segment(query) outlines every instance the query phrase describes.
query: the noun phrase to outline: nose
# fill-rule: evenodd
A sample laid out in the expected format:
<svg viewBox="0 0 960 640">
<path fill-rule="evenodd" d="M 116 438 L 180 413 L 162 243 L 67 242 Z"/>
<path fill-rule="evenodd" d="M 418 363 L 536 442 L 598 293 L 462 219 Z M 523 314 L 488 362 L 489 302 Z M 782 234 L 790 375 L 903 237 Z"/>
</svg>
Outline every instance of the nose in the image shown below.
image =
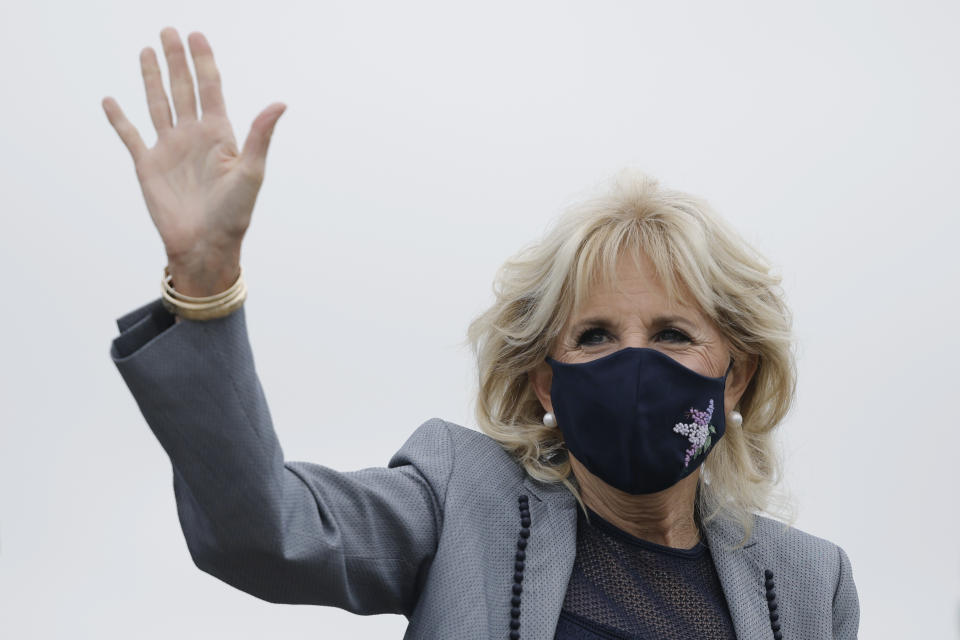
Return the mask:
<svg viewBox="0 0 960 640">
<path fill-rule="evenodd" d="M 653 348 L 654 346 L 647 338 L 644 332 L 638 330 L 626 332 L 622 337 L 622 347 L 626 348 L 630 347 L 635 348 Z"/>
</svg>

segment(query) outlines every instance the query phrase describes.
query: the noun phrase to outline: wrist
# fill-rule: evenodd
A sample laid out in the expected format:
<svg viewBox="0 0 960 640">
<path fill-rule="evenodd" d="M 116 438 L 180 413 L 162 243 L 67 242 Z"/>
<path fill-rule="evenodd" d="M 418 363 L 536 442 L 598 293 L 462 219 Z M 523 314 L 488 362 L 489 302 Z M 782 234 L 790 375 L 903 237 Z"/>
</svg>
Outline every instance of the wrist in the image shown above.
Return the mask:
<svg viewBox="0 0 960 640">
<path fill-rule="evenodd" d="M 239 263 L 223 267 L 219 267 L 214 270 L 190 271 L 182 267 L 178 267 L 171 263 L 168 268 L 171 277 L 170 284 L 179 294 L 192 297 L 207 297 L 223 293 L 236 283 L 240 273 Z"/>
</svg>

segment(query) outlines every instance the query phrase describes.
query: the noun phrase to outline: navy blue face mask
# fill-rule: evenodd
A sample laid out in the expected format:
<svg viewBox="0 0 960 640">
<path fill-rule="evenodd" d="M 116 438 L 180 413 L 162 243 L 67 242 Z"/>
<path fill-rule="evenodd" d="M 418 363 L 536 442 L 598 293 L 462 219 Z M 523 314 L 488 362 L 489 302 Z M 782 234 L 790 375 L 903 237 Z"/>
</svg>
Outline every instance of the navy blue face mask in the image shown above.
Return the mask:
<svg viewBox="0 0 960 640">
<path fill-rule="evenodd" d="M 553 372 L 550 394 L 555 417 L 569 450 L 585 468 L 608 484 L 630 494 L 646 494 L 666 489 L 696 470 L 725 431 L 724 394 L 726 379 L 733 365 L 732 359 L 725 374 L 718 378 L 703 376 L 655 349 L 629 347 L 589 362 L 572 364 L 545 358 Z"/>
</svg>

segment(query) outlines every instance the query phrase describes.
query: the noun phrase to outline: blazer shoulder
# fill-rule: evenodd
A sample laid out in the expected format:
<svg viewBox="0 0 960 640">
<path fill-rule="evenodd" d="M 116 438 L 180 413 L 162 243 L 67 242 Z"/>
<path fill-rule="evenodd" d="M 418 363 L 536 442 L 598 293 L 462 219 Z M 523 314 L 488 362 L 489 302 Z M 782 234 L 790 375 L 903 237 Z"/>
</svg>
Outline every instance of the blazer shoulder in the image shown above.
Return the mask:
<svg viewBox="0 0 960 640">
<path fill-rule="evenodd" d="M 838 544 L 773 518 L 757 514 L 755 518 L 755 528 L 752 540 L 756 541 L 755 552 L 768 566 L 773 567 L 785 576 L 803 577 L 812 584 L 819 584 L 821 588 L 832 593 L 837 590 L 839 581 L 843 574 L 849 572 L 849 561 L 844 551 Z"/>
<path fill-rule="evenodd" d="M 438 417 L 434 417 L 426 421 L 419 426 L 417 432 L 421 431 L 425 434 L 437 434 L 444 433 L 449 438 L 454 450 L 468 452 L 472 455 L 499 458 L 501 463 L 514 460 L 501 444 L 490 436 L 480 431 L 451 422 Z"/>
<path fill-rule="evenodd" d="M 768 516 L 755 514 L 753 539 L 763 548 L 774 549 L 796 553 L 837 553 L 838 545 L 830 540 L 817 536 L 789 524 Z"/>
<path fill-rule="evenodd" d="M 420 425 L 408 442 L 419 441 L 426 443 L 445 437 L 449 443 L 449 451 L 445 454 L 452 457 L 451 465 L 451 481 L 464 482 L 476 482 L 481 478 L 492 490 L 500 489 L 503 482 L 512 486 L 523 480 L 525 473 L 521 464 L 497 441 L 483 432 L 439 418 L 432 418 Z"/>
</svg>

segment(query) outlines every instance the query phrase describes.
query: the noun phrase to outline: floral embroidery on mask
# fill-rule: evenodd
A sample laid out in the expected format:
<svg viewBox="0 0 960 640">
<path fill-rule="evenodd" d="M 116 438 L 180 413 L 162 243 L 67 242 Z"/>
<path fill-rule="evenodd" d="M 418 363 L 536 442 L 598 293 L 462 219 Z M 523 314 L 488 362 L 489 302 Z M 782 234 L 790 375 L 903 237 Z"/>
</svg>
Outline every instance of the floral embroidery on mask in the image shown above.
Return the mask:
<svg viewBox="0 0 960 640">
<path fill-rule="evenodd" d="M 706 411 L 700 411 L 691 407 L 686 413 L 687 417 L 692 418 L 693 422 L 688 424 L 678 422 L 672 430 L 677 433 L 688 437 L 691 447 L 685 451 L 684 467 L 687 467 L 691 459 L 707 450 L 710 446 L 712 439 L 711 435 L 716 433 L 715 427 L 710 422 L 714 408 L 714 400 L 710 399 Z"/>
</svg>

